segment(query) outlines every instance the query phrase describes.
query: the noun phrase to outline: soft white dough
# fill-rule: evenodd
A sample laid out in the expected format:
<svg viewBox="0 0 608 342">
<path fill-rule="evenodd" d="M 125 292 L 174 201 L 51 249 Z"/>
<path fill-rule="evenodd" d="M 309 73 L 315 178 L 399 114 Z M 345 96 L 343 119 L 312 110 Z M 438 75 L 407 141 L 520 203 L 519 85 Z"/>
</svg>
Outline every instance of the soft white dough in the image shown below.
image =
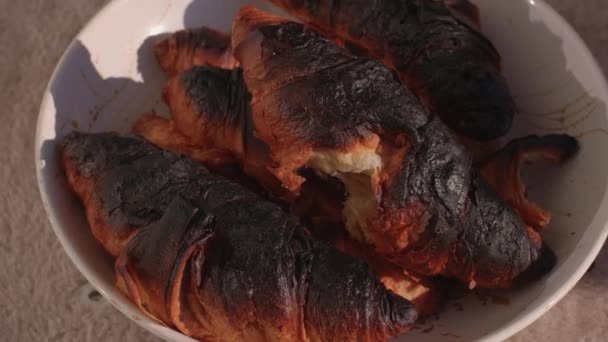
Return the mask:
<svg viewBox="0 0 608 342">
<path fill-rule="evenodd" d="M 372 186 L 372 176 L 380 170 L 383 164 L 382 159 L 374 150 L 369 149 L 354 152 L 344 153 L 329 150 L 315 151 L 306 164 L 322 175 L 328 175 L 336 177 L 342 181 L 345 186 L 347 194 L 347 198 L 344 204 L 343 214 L 346 222 L 346 227 L 353 238 L 363 242 L 371 242 L 366 234 L 367 226 L 367 220 L 376 213 L 376 201 L 374 192 Z"/>
</svg>

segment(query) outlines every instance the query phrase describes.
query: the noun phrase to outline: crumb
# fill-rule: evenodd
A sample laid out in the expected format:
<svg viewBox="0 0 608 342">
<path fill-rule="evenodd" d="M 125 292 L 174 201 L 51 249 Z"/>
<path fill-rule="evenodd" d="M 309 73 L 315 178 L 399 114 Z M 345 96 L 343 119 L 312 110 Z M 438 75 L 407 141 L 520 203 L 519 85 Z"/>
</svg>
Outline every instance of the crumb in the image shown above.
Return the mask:
<svg viewBox="0 0 608 342">
<path fill-rule="evenodd" d="M 460 338 L 460 336 L 450 332 L 443 332 L 442 331 L 441 336 L 447 337 Z"/>
<path fill-rule="evenodd" d="M 102 299 L 102 295 L 96 290 L 93 291 L 88 294 L 89 301 L 90 300 L 94 302 L 98 302 Z"/>
<path fill-rule="evenodd" d="M 433 326 L 435 325 L 430 325 L 430 326 L 422 330 L 422 333 L 429 333 L 433 331 L 435 327 Z"/>
<path fill-rule="evenodd" d="M 511 302 L 509 298 L 508 297 L 498 296 L 497 297 L 496 295 L 491 297 L 492 299 L 492 303 L 500 305 L 509 305 Z"/>
</svg>

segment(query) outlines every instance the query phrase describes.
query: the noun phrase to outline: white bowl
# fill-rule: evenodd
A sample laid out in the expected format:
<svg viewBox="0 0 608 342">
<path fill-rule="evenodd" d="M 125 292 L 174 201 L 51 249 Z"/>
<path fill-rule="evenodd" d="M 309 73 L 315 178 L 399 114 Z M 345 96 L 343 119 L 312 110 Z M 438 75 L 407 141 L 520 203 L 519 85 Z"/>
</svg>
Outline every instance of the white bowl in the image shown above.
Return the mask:
<svg viewBox="0 0 608 342">
<path fill-rule="evenodd" d="M 510 305 L 485 304 L 472 296 L 459 300 L 465 311 L 460 311 L 450 304 L 437 321 L 429 322 L 427 332 L 416 331 L 398 339 L 402 341 L 427 341 L 462 340 L 502 340 L 517 332 L 541 316 L 566 294 L 584 274 L 597 254 L 608 233 L 608 198 L 606 194 L 608 162 L 605 158 L 608 147 L 607 113 L 608 87 L 596 62 L 578 35 L 547 4 L 539 0 L 478 0 L 484 32 L 490 37 L 502 54 L 504 71 L 520 109 L 513 132 L 518 136 L 530 133 L 567 132 L 580 137 L 582 150 L 574 160 L 559 168 L 533 168 L 527 174 L 533 198 L 553 212 L 554 220 L 543 236 L 558 254 L 558 264 L 548 276 L 522 290 L 508 293 Z M 117 309 L 149 331 L 167 340 L 192 341 L 182 334 L 151 321 L 114 288 L 112 261 L 92 238 L 81 207 L 68 190 L 57 161 L 55 138 L 75 129 L 95 131 L 127 131 L 138 114 L 154 109 L 166 113 L 159 92 L 165 80 L 151 53 L 151 45 L 158 37 L 148 37 L 202 24 L 228 31 L 233 16 L 239 7 L 247 3 L 268 9 L 272 7 L 263 1 L 172 0 L 142 1 L 116 0 L 107 5 L 84 29 L 69 47 L 55 70 L 43 99 L 36 132 L 36 164 L 41 196 L 50 221 L 61 243 L 79 270 Z"/>
</svg>

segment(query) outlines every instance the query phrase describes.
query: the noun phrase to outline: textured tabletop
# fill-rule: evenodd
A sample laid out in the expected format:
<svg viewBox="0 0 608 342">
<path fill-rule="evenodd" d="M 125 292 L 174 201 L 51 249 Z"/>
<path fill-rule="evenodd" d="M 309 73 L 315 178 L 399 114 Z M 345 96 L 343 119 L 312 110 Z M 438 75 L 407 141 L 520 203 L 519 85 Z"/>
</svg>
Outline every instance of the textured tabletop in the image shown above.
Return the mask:
<svg viewBox="0 0 608 342">
<path fill-rule="evenodd" d="M 69 42 L 87 20 L 108 1 L 102 0 L 26 0 L 22 1 L 0 0 L 0 83 L 3 90 L 0 94 L 3 121 L 0 125 L 0 144 L 3 150 L 0 163 L 0 229 L 0 341 L 156 341 L 157 339 L 130 321 L 103 300 L 87 300 L 89 292 L 85 280 L 72 264 L 56 239 L 45 216 L 38 192 L 33 160 L 35 123 L 43 90 L 58 59 Z M 608 248 L 605 248 L 592 268 L 575 288 L 549 312 L 529 327 L 513 337 L 511 341 L 604 341 L 608 335 Z M 546 0 L 565 17 L 582 36 L 598 59 L 604 71 L 608 73 L 608 0 Z"/>
</svg>

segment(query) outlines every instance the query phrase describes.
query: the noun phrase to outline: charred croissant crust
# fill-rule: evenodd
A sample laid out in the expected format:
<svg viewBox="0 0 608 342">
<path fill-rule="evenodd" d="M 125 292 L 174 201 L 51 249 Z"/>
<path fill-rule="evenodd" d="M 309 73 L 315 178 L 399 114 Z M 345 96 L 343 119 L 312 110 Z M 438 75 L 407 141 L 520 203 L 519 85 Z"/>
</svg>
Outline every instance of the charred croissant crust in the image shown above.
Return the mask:
<svg viewBox="0 0 608 342">
<path fill-rule="evenodd" d="M 224 339 L 229 336 L 249 341 L 283 340 L 290 341 L 362 340 L 367 341 L 383 340 L 407 330 L 418 317 L 411 303 L 387 290 L 371 272 L 366 264 L 312 239 L 296 219 L 287 215 L 276 205 L 262 200 L 255 194 L 235 183 L 211 174 L 200 165 L 184 157 L 162 150 L 139 138 L 123 137 L 110 133 L 94 134 L 72 133 L 61 142 L 62 155 L 69 183 L 83 201 L 91 224 L 109 233 L 95 236 L 103 246 L 119 246 L 116 266 L 119 286 L 148 314 L 195 337 L 203 339 Z M 120 234 L 123 224 L 132 227 L 131 237 L 123 238 Z M 97 212 L 98 221 L 92 221 L 91 212 Z"/>
<path fill-rule="evenodd" d="M 458 133 L 479 140 L 490 140 L 506 134 L 511 126 L 515 106 L 504 77 L 500 73 L 500 57 L 494 46 L 479 30 L 475 24 L 478 20 L 476 7 L 466 0 L 448 1 L 392 0 L 378 1 L 359 0 L 343 1 L 301 0 L 270 0 L 298 18 L 331 36 L 337 41 L 354 47 L 365 54 L 383 61 L 397 72 L 410 89 L 425 99 L 427 104 L 438 113 L 446 124 Z"/>
</svg>

